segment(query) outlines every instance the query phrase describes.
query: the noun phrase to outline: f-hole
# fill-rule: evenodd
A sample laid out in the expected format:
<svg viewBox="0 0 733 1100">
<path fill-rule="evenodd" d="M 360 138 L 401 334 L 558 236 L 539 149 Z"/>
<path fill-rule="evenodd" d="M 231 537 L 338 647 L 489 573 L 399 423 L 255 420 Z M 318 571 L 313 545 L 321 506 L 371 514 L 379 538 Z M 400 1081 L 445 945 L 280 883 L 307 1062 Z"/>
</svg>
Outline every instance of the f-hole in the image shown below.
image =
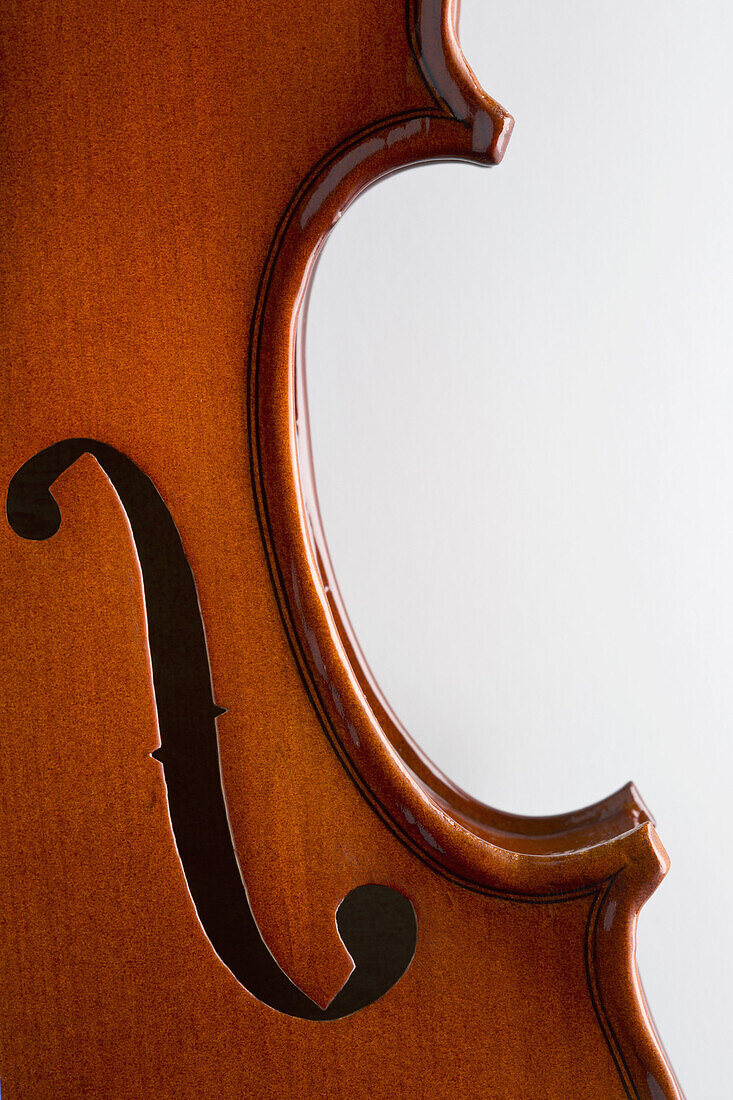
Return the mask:
<svg viewBox="0 0 733 1100">
<path fill-rule="evenodd" d="M 263 940 L 251 910 L 230 833 L 220 773 L 216 719 L 224 710 L 214 702 L 205 633 L 194 578 L 174 520 L 152 481 L 131 460 L 111 446 L 89 439 L 69 439 L 52 445 L 28 460 L 12 478 L 7 495 L 7 518 L 13 530 L 24 539 L 46 540 L 58 531 L 61 521 L 60 509 L 49 488 L 84 452 L 93 456 L 111 480 L 130 523 L 142 572 L 155 697 L 161 745 L 152 755 L 163 765 L 171 825 L 186 880 L 198 917 L 215 952 L 241 985 L 259 1000 L 277 1011 L 306 1020 L 327 1021 L 339 1019 L 371 1004 L 393 987 L 409 966 L 416 947 L 417 927 L 412 903 L 395 889 L 368 883 L 350 891 L 335 913 L 339 934 L 355 965 L 350 977 L 324 1011 L 284 974 Z"/>
</svg>

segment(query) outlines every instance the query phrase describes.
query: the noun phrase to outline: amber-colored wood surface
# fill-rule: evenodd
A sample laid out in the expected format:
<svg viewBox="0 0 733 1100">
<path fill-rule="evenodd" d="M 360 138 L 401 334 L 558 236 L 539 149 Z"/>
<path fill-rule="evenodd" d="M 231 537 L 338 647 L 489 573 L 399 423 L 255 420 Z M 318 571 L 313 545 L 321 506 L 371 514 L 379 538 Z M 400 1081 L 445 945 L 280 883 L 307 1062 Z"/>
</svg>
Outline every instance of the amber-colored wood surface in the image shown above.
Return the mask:
<svg viewBox="0 0 733 1100">
<path fill-rule="evenodd" d="M 81 454 L 52 486 L 62 519 L 58 533 L 36 542 L 1 522 L 3 740 L 0 756 L 0 1081 L 3 1100 L 290 1097 L 484 1097 L 496 1100 L 653 1100 L 682 1097 L 647 1012 L 633 957 L 637 913 L 668 867 L 649 815 L 631 786 L 586 810 L 550 818 L 522 818 L 482 806 L 434 770 L 395 720 L 358 651 L 330 569 L 312 484 L 298 327 L 314 258 L 340 212 L 366 185 L 413 162 L 450 157 L 497 164 L 511 132 L 511 118 L 481 91 L 457 48 L 454 5 L 437 0 L 287 1 L 10 0 L 2 6 L 2 167 L 0 187 L 3 357 L 1 483 L 4 496 L 28 459 L 64 439 L 97 440 L 130 459 L 153 483 L 175 523 L 198 593 L 217 717 L 219 762 L 231 837 L 258 928 L 279 966 L 319 1011 L 330 1004 L 353 970 L 334 918 L 348 892 L 368 882 L 391 888 L 411 901 L 417 923 L 415 957 L 384 995 L 339 1020 L 305 1019 L 275 1009 L 247 990 L 217 954 L 194 900 L 171 824 L 171 759 L 151 757 L 162 739 L 161 690 L 153 674 L 141 536 L 98 455 Z"/>
</svg>

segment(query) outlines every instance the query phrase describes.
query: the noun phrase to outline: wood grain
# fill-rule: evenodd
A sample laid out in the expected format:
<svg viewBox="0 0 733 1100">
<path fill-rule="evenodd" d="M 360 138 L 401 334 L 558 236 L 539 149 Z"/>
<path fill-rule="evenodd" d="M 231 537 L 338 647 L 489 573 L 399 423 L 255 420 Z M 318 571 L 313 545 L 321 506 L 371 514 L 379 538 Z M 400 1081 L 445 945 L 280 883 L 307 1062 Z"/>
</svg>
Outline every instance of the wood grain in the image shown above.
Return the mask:
<svg viewBox="0 0 733 1100">
<path fill-rule="evenodd" d="M 417 920 L 417 947 L 408 971 L 377 1001 L 338 1021 L 303 1020 L 272 1009 L 246 990 L 216 954 L 196 911 L 173 834 L 164 769 L 154 757 L 159 731 L 139 546 L 118 493 L 93 456 L 83 455 L 53 484 L 62 526 L 46 541 L 28 541 L 1 523 L 3 740 L 0 762 L 0 1083 L 3 1099 L 321 1097 L 643 1098 L 682 1097 L 646 1009 L 633 958 L 637 913 L 668 867 L 649 815 L 632 786 L 579 813 L 530 820 L 483 807 L 436 772 L 392 715 L 358 650 L 329 565 L 312 484 L 299 328 L 314 259 L 342 209 L 376 179 L 415 162 L 450 157 L 498 164 L 511 131 L 511 119 L 477 84 L 456 43 L 456 5 L 435 0 L 208 1 L 29 0 L 4 4 L 0 20 L 3 112 L 1 194 L 3 489 L 33 455 L 65 438 L 88 438 L 116 448 L 149 477 L 171 514 L 196 583 L 218 717 L 219 759 L 232 841 L 260 933 L 285 974 L 320 1008 L 327 1006 L 353 971 L 334 916 L 351 889 L 376 882 L 410 898 Z"/>
</svg>

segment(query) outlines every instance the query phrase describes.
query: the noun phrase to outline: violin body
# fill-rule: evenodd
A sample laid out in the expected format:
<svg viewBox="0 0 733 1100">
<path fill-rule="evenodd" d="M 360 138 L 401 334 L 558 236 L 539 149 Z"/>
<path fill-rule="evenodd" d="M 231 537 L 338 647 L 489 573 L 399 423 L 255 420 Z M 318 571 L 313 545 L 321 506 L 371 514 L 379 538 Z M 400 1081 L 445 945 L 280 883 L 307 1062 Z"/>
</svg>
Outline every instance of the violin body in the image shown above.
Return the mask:
<svg viewBox="0 0 733 1100">
<path fill-rule="evenodd" d="M 300 333 L 313 266 L 330 228 L 364 187 L 412 163 L 449 158 L 496 165 L 504 153 L 513 120 L 480 88 L 460 52 L 450 0 L 214 1 L 11 0 L 2 11 L 2 142 L 3 519 L 1 524 L 3 737 L 0 772 L 0 1079 L 3 1100 L 282 1097 L 426 1097 L 575 1100 L 681 1098 L 644 1000 L 633 957 L 637 914 L 668 868 L 653 822 L 631 785 L 584 811 L 544 818 L 516 817 L 479 804 L 435 770 L 399 725 L 369 673 L 340 602 L 319 520 L 310 459 Z"/>
</svg>

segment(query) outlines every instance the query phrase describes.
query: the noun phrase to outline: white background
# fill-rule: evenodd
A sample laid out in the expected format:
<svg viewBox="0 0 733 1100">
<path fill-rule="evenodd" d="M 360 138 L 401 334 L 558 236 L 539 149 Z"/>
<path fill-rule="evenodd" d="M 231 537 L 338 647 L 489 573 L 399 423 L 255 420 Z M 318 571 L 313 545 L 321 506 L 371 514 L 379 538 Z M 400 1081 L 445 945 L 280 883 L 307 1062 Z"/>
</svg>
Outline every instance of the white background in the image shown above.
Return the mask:
<svg viewBox="0 0 733 1100">
<path fill-rule="evenodd" d="M 463 50 L 486 90 L 516 115 L 517 125 L 502 166 L 489 171 L 458 164 L 427 166 L 382 182 L 347 212 L 327 246 L 316 277 L 308 324 L 308 376 L 316 470 L 327 537 L 346 605 L 371 666 L 397 713 L 436 763 L 473 794 L 501 808 L 528 813 L 563 811 L 597 800 L 633 777 L 652 810 L 674 866 L 641 915 L 639 965 L 655 1018 L 689 1100 L 730 1096 L 732 1008 L 730 779 L 733 709 L 733 126 L 733 6 L 726 0 L 511 0 L 463 0 Z"/>
</svg>

